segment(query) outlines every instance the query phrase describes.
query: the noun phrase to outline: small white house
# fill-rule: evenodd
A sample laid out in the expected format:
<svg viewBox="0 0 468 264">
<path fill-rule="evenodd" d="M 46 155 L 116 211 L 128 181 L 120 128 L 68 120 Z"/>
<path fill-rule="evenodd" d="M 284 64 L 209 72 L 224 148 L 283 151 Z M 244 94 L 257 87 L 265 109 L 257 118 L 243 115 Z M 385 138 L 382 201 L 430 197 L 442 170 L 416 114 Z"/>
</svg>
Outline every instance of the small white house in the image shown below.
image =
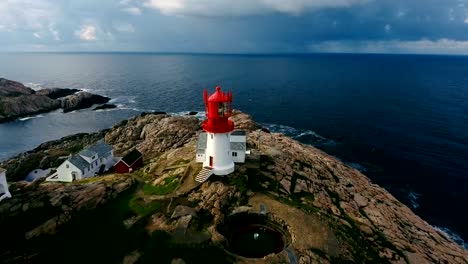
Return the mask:
<svg viewBox="0 0 468 264">
<path fill-rule="evenodd" d="M 101 140 L 90 147 L 76 154 L 71 156 L 66 160 L 57 168 L 57 172 L 47 178 L 46 181 L 51 181 L 70 182 L 81 179 L 91 177 L 106 171 L 115 164 L 115 160 L 112 147 Z"/>
<path fill-rule="evenodd" d="M 235 130 L 237 131 L 233 131 L 230 135 L 230 154 L 232 158 L 235 163 L 243 163 L 245 162 L 246 150 L 246 135 L 245 131 L 241 130 Z"/>
<path fill-rule="evenodd" d="M 230 145 L 229 154 L 232 158 L 233 162 L 238 163 L 244 163 L 246 155 L 246 135 L 245 131 L 241 130 L 237 130 L 230 133 L 229 138 Z M 207 145 L 207 132 L 203 132 L 199 134 L 197 145 L 196 156 L 196 162 L 202 163 L 205 162 L 205 156 Z"/>
<path fill-rule="evenodd" d="M 10 198 L 12 197 L 8 189 L 8 185 L 6 179 L 6 170 L 5 170 L 2 168 L 0 168 L 0 201 L 1 201 L 6 198 Z"/>
</svg>

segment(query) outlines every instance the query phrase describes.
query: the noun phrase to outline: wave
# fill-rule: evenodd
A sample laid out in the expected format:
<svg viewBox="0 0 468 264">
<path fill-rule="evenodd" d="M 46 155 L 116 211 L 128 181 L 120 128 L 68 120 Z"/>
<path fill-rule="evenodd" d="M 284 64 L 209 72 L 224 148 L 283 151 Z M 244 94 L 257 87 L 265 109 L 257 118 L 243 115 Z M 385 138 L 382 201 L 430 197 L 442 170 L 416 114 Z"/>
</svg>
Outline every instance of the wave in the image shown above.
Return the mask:
<svg viewBox="0 0 468 264">
<path fill-rule="evenodd" d="M 109 102 L 109 103 L 113 103 L 117 105 L 120 104 L 125 104 L 123 105 L 130 104 L 135 104 L 136 102 L 136 96 L 118 96 L 114 98 L 112 98 Z"/>
<path fill-rule="evenodd" d="M 411 191 L 410 191 L 408 195 L 411 205 L 412 208 L 415 209 L 419 207 L 420 206 L 418 202 L 417 201 L 422 195 L 422 194 Z"/>
<path fill-rule="evenodd" d="M 17 119 L 20 121 L 26 121 L 31 119 L 40 118 L 44 116 L 42 115 L 37 115 L 35 116 L 30 116 L 22 118 Z"/>
<path fill-rule="evenodd" d="M 24 86 L 28 87 L 36 91 L 43 89 L 45 88 L 40 84 L 38 83 L 24 83 Z"/>
<path fill-rule="evenodd" d="M 276 133 L 281 133 L 292 138 L 297 140 L 303 143 L 310 144 L 316 146 L 320 146 L 331 145 L 333 146 L 337 144 L 335 141 L 324 137 L 312 130 L 303 129 L 299 129 L 289 126 L 276 124 L 266 123 L 258 123 L 262 126 L 266 128 L 270 131 Z"/>
<path fill-rule="evenodd" d="M 468 249 L 468 243 L 465 241 L 457 234 L 448 228 L 444 227 L 433 226 L 434 230 L 435 229 L 447 237 L 454 241 L 458 244 L 462 246 L 463 248 Z"/>
<path fill-rule="evenodd" d="M 361 172 L 366 172 L 367 169 L 362 165 L 357 163 L 350 162 L 346 162 L 347 165 Z"/>
<path fill-rule="evenodd" d="M 195 112 L 197 113 L 191 116 L 194 116 L 200 120 L 204 120 L 206 116 L 204 110 L 202 111 L 185 111 L 169 113 L 171 115 L 182 116 L 186 116 L 190 114 L 191 112 Z"/>
</svg>

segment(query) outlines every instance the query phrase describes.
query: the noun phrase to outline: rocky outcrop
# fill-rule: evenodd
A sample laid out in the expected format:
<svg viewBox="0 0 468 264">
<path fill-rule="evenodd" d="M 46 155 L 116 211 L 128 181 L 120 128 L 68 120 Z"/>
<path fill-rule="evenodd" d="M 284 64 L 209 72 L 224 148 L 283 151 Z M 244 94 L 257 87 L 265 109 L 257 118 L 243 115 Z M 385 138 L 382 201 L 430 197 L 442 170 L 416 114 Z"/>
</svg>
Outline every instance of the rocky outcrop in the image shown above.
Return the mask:
<svg viewBox="0 0 468 264">
<path fill-rule="evenodd" d="M 197 131 L 200 127 L 200 122 L 196 117 L 190 116 L 185 117 L 179 116 L 172 116 L 164 114 L 147 114 L 146 116 L 133 118 L 118 125 L 113 127 L 106 135 L 106 142 L 113 144 L 115 153 L 124 153 L 135 147 L 144 154 L 147 160 L 170 149 L 174 149 L 182 146 L 194 139 Z"/>
<path fill-rule="evenodd" d="M 37 91 L 36 94 L 46 96 L 52 99 L 56 99 L 71 95 L 72 95 L 80 91 L 79 89 L 61 88 L 45 88 L 47 89 L 42 89 Z"/>
<path fill-rule="evenodd" d="M 95 104 L 103 104 L 108 102 L 110 98 L 85 92 L 80 92 L 76 89 L 48 88 L 37 91 L 27 87 L 20 83 L 2 78 L 0 78 L 0 123 L 10 121 L 22 117 L 47 112 L 61 108 L 66 112 L 90 107 Z"/>
<path fill-rule="evenodd" d="M 28 87 L 26 87 L 22 84 L 21 83 L 6 79 L 2 78 L 0 78 L 0 97 L 12 97 L 24 95 L 30 95 L 35 93 L 36 92 L 32 89 Z"/>
<path fill-rule="evenodd" d="M 360 239 L 368 242 L 380 257 L 395 263 L 466 263 L 468 252 L 451 240 L 444 234 L 436 230 L 396 199 L 384 189 L 374 184 L 365 176 L 357 170 L 346 165 L 337 159 L 313 147 L 298 142 L 281 134 L 273 133 L 266 133 L 258 129 L 250 133 L 249 138 L 261 143 L 258 149 L 265 154 L 261 159 L 261 170 L 258 180 L 265 186 L 274 182 L 279 183 L 279 188 L 274 195 L 288 199 L 304 208 L 310 208 L 317 209 L 329 216 L 331 220 L 341 223 L 337 227 L 345 237 L 356 231 L 360 233 L 359 238 L 353 236 L 348 237 L 350 241 Z"/>
<path fill-rule="evenodd" d="M 60 100 L 60 104 L 63 109 L 64 112 L 68 112 L 85 108 L 88 108 L 95 104 L 102 104 L 106 103 L 111 99 L 109 98 L 104 96 L 92 94 L 87 92 L 78 92 L 78 93 L 66 97 Z"/>
<path fill-rule="evenodd" d="M 5 79 L 0 78 L 0 122 L 8 121 L 20 117 L 54 110 L 60 107 L 60 103 L 46 96 L 38 94 L 33 90 L 20 83 Z"/>
<path fill-rule="evenodd" d="M 33 183 L 19 182 L 15 183 L 10 186 L 13 198 L 4 200 L 0 205 L 0 224 L 3 230 L 2 239 L 6 239 L 13 237 L 18 241 L 18 236 L 26 239 L 26 240 L 46 234 L 54 234 L 60 226 L 66 223 L 76 214 L 87 210 L 92 210 L 104 204 L 132 186 L 134 182 L 133 178 L 126 175 L 119 176 L 110 176 L 98 178 L 94 182 L 75 184 L 49 183 L 38 181 Z M 34 216 L 32 219 L 27 216 Z"/>
</svg>

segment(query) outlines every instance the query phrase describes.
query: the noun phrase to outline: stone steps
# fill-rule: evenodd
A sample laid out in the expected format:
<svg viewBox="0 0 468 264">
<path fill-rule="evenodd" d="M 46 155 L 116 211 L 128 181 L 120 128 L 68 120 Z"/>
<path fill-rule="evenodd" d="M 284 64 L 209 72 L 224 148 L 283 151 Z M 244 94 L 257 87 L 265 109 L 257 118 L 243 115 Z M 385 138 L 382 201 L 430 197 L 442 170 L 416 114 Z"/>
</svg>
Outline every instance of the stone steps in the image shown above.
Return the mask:
<svg viewBox="0 0 468 264">
<path fill-rule="evenodd" d="M 213 173 L 213 169 L 210 167 L 203 167 L 202 169 L 195 178 L 196 181 L 202 183 L 206 181 L 212 174 Z"/>
</svg>

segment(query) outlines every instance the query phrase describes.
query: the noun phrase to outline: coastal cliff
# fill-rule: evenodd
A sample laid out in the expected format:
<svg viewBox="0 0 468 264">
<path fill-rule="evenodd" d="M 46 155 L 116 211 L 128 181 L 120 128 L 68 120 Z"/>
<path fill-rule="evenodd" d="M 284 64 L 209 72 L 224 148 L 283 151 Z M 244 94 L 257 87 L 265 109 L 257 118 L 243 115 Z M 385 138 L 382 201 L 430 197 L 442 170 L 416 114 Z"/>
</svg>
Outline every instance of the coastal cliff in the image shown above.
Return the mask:
<svg viewBox="0 0 468 264">
<path fill-rule="evenodd" d="M 36 91 L 23 85 L 21 83 L 6 79 L 0 77 L 0 123 L 13 120 L 22 117 L 47 112 L 61 108 L 66 112 L 90 107 L 95 104 L 101 104 L 109 102 L 110 98 L 81 91 L 76 89 L 60 88 L 48 88 Z"/>
<path fill-rule="evenodd" d="M 302 144 L 282 134 L 271 133 L 257 125 L 247 114 L 236 111 L 233 117 L 236 127 L 247 131 L 247 144 L 252 153 L 246 163 L 237 165 L 234 173 L 226 177 L 213 176 L 203 184 L 194 182 L 193 177 L 202 167 L 194 161 L 197 134 L 200 130 L 200 121 L 192 116 L 172 116 L 165 114 L 146 114 L 126 120 L 105 131 L 91 134 L 83 134 L 44 144 L 30 152 L 21 154 L 0 164 L 7 169 L 7 176 L 10 181 L 22 178 L 30 159 L 45 168 L 57 163 L 59 157 L 73 152 L 104 137 L 118 155 L 122 155 L 135 148 L 144 154 L 145 162 L 144 167 L 132 174 L 98 177 L 68 184 L 36 182 L 30 183 L 13 183 L 11 187 L 13 198 L 0 203 L 0 225 L 9 230 L 10 239 L 18 244 L 2 245 L 6 250 L 0 257 L 12 263 L 28 261 L 34 262 L 53 261 L 56 256 L 38 242 L 45 237 L 66 254 L 73 251 L 67 248 L 78 244 L 70 234 L 77 235 L 75 227 L 84 235 L 89 235 L 80 222 L 105 230 L 104 222 L 112 220 L 100 214 L 99 221 L 90 212 L 97 214 L 102 210 L 126 211 L 111 219 L 119 223 L 108 231 L 109 238 L 99 238 L 99 243 L 105 243 L 99 251 L 79 252 L 76 261 L 92 255 L 96 261 L 107 259 L 112 262 L 143 263 L 158 260 L 164 263 L 174 261 L 207 263 L 203 255 L 209 254 L 214 262 L 263 263 L 291 263 L 291 254 L 297 263 L 468 263 L 468 252 L 445 235 L 428 224 L 384 189 L 372 183 L 366 176 L 335 158 L 311 146 Z M 284 231 L 287 250 L 257 259 L 244 258 L 225 251 L 229 244 L 220 227 L 233 215 L 241 212 L 256 213 L 264 210 Z M 39 246 L 22 249 L 14 246 L 23 243 Z M 118 200 L 126 206 L 108 208 Z M 19 223 L 26 223 L 26 227 L 18 228 Z M 67 247 L 57 245 L 66 242 Z"/>
</svg>

